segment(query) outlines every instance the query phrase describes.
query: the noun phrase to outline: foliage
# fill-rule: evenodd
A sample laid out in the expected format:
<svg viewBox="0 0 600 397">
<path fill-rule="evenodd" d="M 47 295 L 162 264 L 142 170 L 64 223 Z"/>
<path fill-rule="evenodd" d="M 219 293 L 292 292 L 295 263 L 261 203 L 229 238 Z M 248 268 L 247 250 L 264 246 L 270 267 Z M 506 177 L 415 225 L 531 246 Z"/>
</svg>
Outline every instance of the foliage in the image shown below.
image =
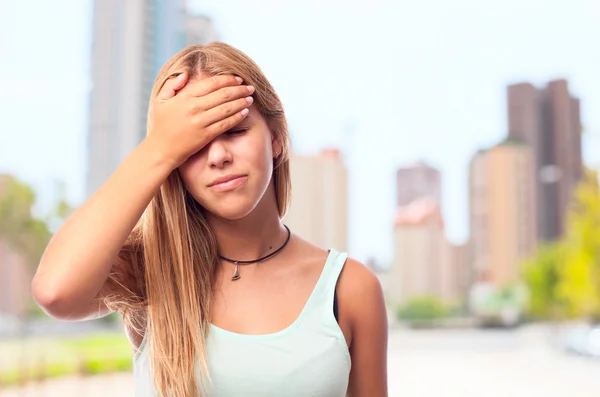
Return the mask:
<svg viewBox="0 0 600 397">
<path fill-rule="evenodd" d="M 566 260 L 560 268 L 557 294 L 565 303 L 566 314 L 570 317 L 583 317 L 600 319 L 600 192 L 595 173 L 589 172 L 575 191 L 574 202 L 568 217 L 568 232 L 565 237 L 564 242 L 566 246 Z"/>
<path fill-rule="evenodd" d="M 587 171 L 575 191 L 572 204 L 569 210 L 564 237 L 558 241 L 541 246 L 531 259 L 525 262 L 524 277 L 530 291 L 530 315 L 537 317 L 554 319 L 565 318 L 586 318 L 596 321 L 600 320 L 600 194 L 596 172 Z"/>
<path fill-rule="evenodd" d="M 419 322 L 437 320 L 446 317 L 450 314 L 450 311 L 438 298 L 427 296 L 413 298 L 399 307 L 397 311 L 397 316 L 399 320 L 404 321 Z"/>
<path fill-rule="evenodd" d="M 31 354 L 26 361 L 26 367 L 18 367 L 23 361 L 16 356 L 22 353 L 19 349 L 12 349 L 0 343 L 0 349 L 7 354 L 13 355 L 7 359 L 8 366 L 0 366 L 0 386 L 4 386 L 49 378 L 80 374 L 86 375 L 103 374 L 124 371 L 131 371 L 133 351 L 131 346 L 123 334 L 109 334 L 103 333 L 74 338 L 56 338 L 39 341 L 32 339 L 28 340 Z M 12 345 L 19 344 L 14 341 L 8 341 L 3 343 Z"/>
<path fill-rule="evenodd" d="M 57 228 L 70 214 L 72 210 L 65 199 L 65 190 L 63 184 L 57 183 L 55 187 L 58 194 L 58 198 L 50 212 L 43 218 L 35 216 L 32 210 L 36 203 L 36 196 L 34 190 L 23 182 L 9 175 L 0 175 L 0 242 L 5 245 L 15 254 L 24 261 L 29 270 L 30 276 L 35 271 L 46 247 L 52 236 L 52 230 Z M 30 300 L 25 315 L 34 317 L 46 315 Z"/>
<path fill-rule="evenodd" d="M 14 251 L 22 256 L 31 267 L 36 266 L 40 259 L 46 246 L 51 238 L 51 234 L 45 221 L 37 218 L 32 215 L 32 208 L 35 203 L 35 193 L 31 187 L 13 177 L 3 176 L 0 182 L 2 186 L 0 189 L 0 239 L 4 240 Z"/>
<path fill-rule="evenodd" d="M 560 266 L 565 260 L 565 248 L 563 243 L 553 243 L 540 246 L 534 256 L 525 262 L 523 269 L 524 278 L 529 290 L 529 312 L 530 316 L 541 319 L 548 318 L 553 319 L 560 316 L 562 303 L 557 293 L 557 286 L 559 282 L 559 276 Z"/>
<path fill-rule="evenodd" d="M 57 198 L 50 212 L 43 218 L 34 216 L 32 210 L 36 202 L 36 194 L 30 186 L 14 177 L 7 175 L 0 175 L 0 239 L 4 241 L 17 253 L 23 257 L 31 268 L 36 267 L 52 235 L 52 230 L 58 226 L 72 213 L 73 209 L 66 201 L 64 184 L 57 182 L 55 186 Z"/>
</svg>

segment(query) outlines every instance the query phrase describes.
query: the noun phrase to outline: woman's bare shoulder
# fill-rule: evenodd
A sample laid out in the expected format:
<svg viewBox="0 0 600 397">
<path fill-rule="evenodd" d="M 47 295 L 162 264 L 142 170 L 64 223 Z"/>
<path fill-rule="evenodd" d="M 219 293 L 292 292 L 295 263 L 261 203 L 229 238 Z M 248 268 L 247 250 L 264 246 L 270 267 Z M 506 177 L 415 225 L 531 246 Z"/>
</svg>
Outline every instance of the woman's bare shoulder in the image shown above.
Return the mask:
<svg viewBox="0 0 600 397">
<path fill-rule="evenodd" d="M 381 284 L 374 272 L 361 262 L 353 258 L 348 258 L 341 272 L 336 289 L 340 303 L 344 305 L 349 319 L 355 326 L 357 322 L 366 321 L 382 321 L 381 315 L 385 315 L 385 304 Z"/>
<path fill-rule="evenodd" d="M 349 258 L 346 262 L 339 279 L 338 286 L 338 295 L 340 303 L 345 309 L 350 330 L 350 354 L 352 358 L 352 370 L 350 375 L 349 390 L 349 395 L 387 396 L 387 368 L 386 359 L 388 330 L 387 313 L 382 288 L 378 278 L 369 268 L 355 259 Z"/>
<path fill-rule="evenodd" d="M 336 291 L 337 297 L 340 307 L 340 312 L 353 323 L 360 321 L 371 321 L 373 316 L 380 317 L 386 313 L 381 284 L 374 272 L 361 262 L 348 256 L 337 282 Z M 309 263 L 313 266 L 318 266 L 323 264 L 328 255 L 328 250 L 319 247 L 304 240 L 299 237 L 295 236 L 295 243 L 294 254 L 305 263 Z M 386 321 L 386 318 L 378 318 L 378 321 Z"/>
</svg>

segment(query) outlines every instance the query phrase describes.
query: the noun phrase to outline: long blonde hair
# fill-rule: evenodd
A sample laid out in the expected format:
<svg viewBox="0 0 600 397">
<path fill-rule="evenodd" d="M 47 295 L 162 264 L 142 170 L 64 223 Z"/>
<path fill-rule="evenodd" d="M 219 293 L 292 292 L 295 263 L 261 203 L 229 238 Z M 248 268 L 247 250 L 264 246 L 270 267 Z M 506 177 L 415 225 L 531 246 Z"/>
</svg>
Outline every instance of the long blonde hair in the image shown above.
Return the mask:
<svg viewBox="0 0 600 397">
<path fill-rule="evenodd" d="M 155 390 L 160 396 L 199 397 L 196 379 L 203 384 L 210 379 L 206 357 L 206 339 L 209 328 L 209 314 L 218 261 L 216 240 L 207 223 L 201 207 L 187 191 L 176 169 L 169 176 L 152 200 L 121 251 L 110 280 L 113 285 L 120 285 L 121 294 L 107 297 L 106 304 L 122 313 L 126 326 L 140 333 L 147 332 L 146 339 L 149 349 Z M 284 216 L 289 205 L 291 191 L 289 161 L 289 134 L 281 101 L 259 67 L 244 53 L 224 43 L 216 42 L 205 45 L 196 45 L 185 48 L 171 58 L 160 71 L 152 89 L 151 100 L 155 98 L 167 80 L 185 72 L 192 78 L 200 73 L 210 75 L 235 75 L 243 78 L 244 84 L 255 86 L 254 105 L 266 121 L 274 138 L 280 142 L 282 151 L 274 160 L 273 180 L 280 219 Z M 200 380 L 195 377 L 195 363 L 200 367 Z"/>
</svg>

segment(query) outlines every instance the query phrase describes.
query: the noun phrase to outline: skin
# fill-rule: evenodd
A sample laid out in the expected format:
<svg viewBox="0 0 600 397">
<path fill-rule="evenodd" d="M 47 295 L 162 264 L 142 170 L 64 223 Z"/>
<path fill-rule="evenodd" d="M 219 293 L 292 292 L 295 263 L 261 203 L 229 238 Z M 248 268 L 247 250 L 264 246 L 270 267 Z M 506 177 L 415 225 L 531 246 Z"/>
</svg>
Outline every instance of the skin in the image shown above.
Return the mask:
<svg viewBox="0 0 600 397">
<path fill-rule="evenodd" d="M 106 292 L 103 288 L 115 256 L 160 184 L 172 170 L 177 168 L 189 192 L 207 211 L 207 219 L 216 237 L 221 255 L 241 260 L 256 259 L 280 247 L 288 235 L 279 218 L 272 176 L 274 158 L 281 152 L 280 143 L 273 138 L 266 121 L 245 97 L 252 91 L 229 78 L 200 77 L 190 81 L 185 76 L 167 82 L 152 105 L 151 133 L 100 190 L 73 215 L 58 232 L 46 250 L 32 286 L 36 300 L 52 316 L 64 319 L 92 318 L 106 315 L 109 311 L 92 303 Z M 291 325 L 300 314 L 322 271 L 328 252 L 292 234 L 289 244 L 277 255 L 259 264 L 240 266 L 241 279 L 232 283 L 233 263 L 220 262 L 210 320 L 215 325 L 233 332 L 245 334 L 262 334 L 276 332 Z M 381 287 L 375 275 L 364 265 L 353 259 L 348 259 L 342 271 L 336 287 L 339 311 L 339 324 L 347 343 L 352 360 L 348 395 L 352 397 L 387 397 L 387 319 Z M 220 191 L 211 185 L 217 178 L 230 174 L 243 175 L 241 182 L 234 190 Z M 116 206 L 121 209 L 119 218 L 106 220 Z M 131 339 L 135 348 L 139 347 L 140 339 Z M 239 112 L 249 107 L 247 116 Z M 108 256 L 94 254 L 109 252 Z M 154 170 L 151 177 L 148 169 Z"/>
</svg>

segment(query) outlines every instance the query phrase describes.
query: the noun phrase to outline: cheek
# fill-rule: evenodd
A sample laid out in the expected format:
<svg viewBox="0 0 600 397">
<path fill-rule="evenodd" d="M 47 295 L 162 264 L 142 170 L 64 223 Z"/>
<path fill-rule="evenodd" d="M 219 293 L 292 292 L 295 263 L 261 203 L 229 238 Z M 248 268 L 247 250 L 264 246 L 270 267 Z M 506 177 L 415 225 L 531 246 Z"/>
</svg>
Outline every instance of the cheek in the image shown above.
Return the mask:
<svg viewBox="0 0 600 397">
<path fill-rule="evenodd" d="M 192 191 L 196 190 L 194 186 L 201 182 L 199 177 L 205 165 L 205 161 L 199 156 L 194 156 L 189 159 L 183 164 L 178 169 L 180 175 L 185 185 Z"/>
<path fill-rule="evenodd" d="M 273 165 L 272 150 L 270 140 L 263 140 L 257 144 L 254 151 L 253 162 L 264 180 L 268 181 L 271 175 L 273 169 Z"/>
</svg>

